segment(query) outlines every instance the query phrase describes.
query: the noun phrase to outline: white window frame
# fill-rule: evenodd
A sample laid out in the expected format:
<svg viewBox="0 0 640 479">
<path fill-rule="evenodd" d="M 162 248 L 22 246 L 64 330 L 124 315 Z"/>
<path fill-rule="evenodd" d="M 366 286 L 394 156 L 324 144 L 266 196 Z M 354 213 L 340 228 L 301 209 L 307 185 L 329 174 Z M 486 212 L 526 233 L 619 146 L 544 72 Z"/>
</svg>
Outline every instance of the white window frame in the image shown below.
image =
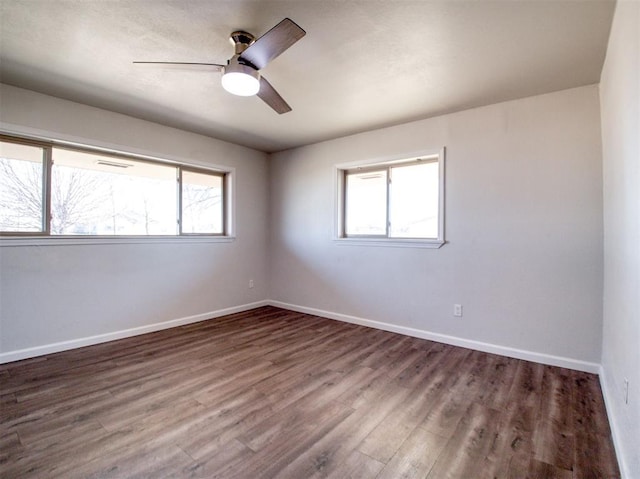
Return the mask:
<svg viewBox="0 0 640 479">
<path fill-rule="evenodd" d="M 386 158 L 337 164 L 334 171 L 335 185 L 335 214 L 334 241 L 340 245 L 377 246 L 426 248 L 438 249 L 446 243 L 445 236 L 445 157 L 446 149 L 443 147 L 436 150 L 429 150 L 403 155 L 399 155 Z M 359 168 L 366 169 L 374 169 L 378 167 L 391 167 L 407 163 L 414 163 L 421 159 L 437 160 L 438 164 L 439 183 L 438 214 L 438 238 L 401 238 L 376 236 L 370 237 L 347 236 L 345 230 L 346 172 Z"/>
<path fill-rule="evenodd" d="M 44 136 L 18 133 L 0 129 L 0 137 L 6 140 L 45 148 L 44 180 L 43 189 L 44 200 L 48 201 L 48 196 L 44 192 L 45 188 L 50 192 L 51 165 L 51 150 L 56 147 L 82 152 L 92 153 L 166 166 L 175 167 L 179 173 L 183 170 L 222 175 L 224 183 L 223 188 L 224 199 L 223 220 L 223 234 L 181 233 L 181 224 L 175 235 L 51 235 L 49 230 L 50 218 L 50 204 L 43 205 L 44 213 L 44 221 L 43 230 L 38 232 L 0 232 L 0 247 L 13 246 L 72 245 L 103 244 L 119 244 L 128 243 L 135 244 L 158 243 L 195 243 L 230 242 L 235 240 L 235 168 L 199 164 L 141 154 L 125 152 L 121 150 L 97 146 L 91 146 L 84 143 L 48 138 Z M 177 218 L 181 218 L 180 204 L 178 204 Z"/>
</svg>

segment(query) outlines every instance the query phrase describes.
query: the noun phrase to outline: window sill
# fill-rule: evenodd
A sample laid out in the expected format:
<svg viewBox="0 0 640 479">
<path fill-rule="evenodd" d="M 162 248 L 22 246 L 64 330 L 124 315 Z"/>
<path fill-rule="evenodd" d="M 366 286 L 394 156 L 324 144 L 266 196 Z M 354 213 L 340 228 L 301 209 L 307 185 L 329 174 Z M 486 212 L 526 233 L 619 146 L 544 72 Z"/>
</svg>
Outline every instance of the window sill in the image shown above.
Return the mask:
<svg viewBox="0 0 640 479">
<path fill-rule="evenodd" d="M 226 243 L 234 241 L 236 237 L 230 236 L 182 235 L 184 236 L 39 236 L 6 236 L 0 237 L 0 247 L 33 246 L 53 246 L 82 245 L 109 244 L 147 244 L 178 243 L 182 244 L 189 243 Z"/>
<path fill-rule="evenodd" d="M 412 239 L 390 239 L 368 238 L 335 238 L 334 240 L 338 245 L 359 246 L 393 247 L 412 248 L 440 249 L 446 242 L 442 240 Z"/>
</svg>

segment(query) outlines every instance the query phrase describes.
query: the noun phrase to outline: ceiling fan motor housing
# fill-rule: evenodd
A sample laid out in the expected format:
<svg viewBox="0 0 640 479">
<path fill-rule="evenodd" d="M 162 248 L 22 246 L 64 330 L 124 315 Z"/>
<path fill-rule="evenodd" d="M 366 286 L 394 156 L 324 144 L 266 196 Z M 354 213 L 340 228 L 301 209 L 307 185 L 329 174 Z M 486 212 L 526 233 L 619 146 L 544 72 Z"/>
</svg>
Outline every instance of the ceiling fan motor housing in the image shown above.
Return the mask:
<svg viewBox="0 0 640 479">
<path fill-rule="evenodd" d="M 235 54 L 239 55 L 246 50 L 249 46 L 255 42 L 256 38 L 255 36 L 247 32 L 243 31 L 234 31 L 230 36 L 230 42 L 234 45 L 235 49 Z"/>
</svg>

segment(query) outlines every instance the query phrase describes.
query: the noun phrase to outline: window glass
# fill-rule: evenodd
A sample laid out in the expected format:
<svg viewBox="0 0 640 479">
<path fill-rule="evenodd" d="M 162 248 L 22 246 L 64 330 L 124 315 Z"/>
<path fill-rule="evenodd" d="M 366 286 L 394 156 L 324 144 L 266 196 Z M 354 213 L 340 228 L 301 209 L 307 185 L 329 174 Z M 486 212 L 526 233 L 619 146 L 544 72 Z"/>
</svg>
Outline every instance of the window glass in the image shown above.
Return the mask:
<svg viewBox="0 0 640 479">
<path fill-rule="evenodd" d="M 223 224 L 224 218 L 223 211 L 223 176 L 204 173 L 187 170 L 182 170 L 182 233 L 191 234 L 220 234 L 224 232 Z"/>
<path fill-rule="evenodd" d="M 387 219 L 387 182 L 388 174 L 386 169 L 374 171 L 360 172 L 347 172 L 345 180 L 345 233 L 352 236 L 361 235 L 386 235 Z"/>
<path fill-rule="evenodd" d="M 439 185 L 438 165 L 437 161 L 426 161 L 415 164 L 404 166 L 392 167 L 389 200 L 390 231 L 388 236 L 402 238 L 438 238 L 438 217 Z"/>
<path fill-rule="evenodd" d="M 42 147 L 4 141 L 0 141 L 0 232 L 42 232 L 44 223 L 43 192 L 44 154 L 44 148 Z"/>
<path fill-rule="evenodd" d="M 51 187 L 51 235 L 175 235 L 177 231 L 176 216 L 177 206 L 176 183 L 176 167 L 138 161 L 129 159 L 59 148 L 54 148 Z"/>
</svg>

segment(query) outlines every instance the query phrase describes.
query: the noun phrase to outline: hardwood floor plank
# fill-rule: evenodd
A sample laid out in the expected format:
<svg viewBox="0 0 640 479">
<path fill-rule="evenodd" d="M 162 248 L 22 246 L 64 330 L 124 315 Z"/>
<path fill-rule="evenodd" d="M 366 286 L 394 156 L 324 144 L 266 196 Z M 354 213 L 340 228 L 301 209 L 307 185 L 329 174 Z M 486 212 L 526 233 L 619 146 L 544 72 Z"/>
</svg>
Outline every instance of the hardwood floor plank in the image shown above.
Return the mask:
<svg viewBox="0 0 640 479">
<path fill-rule="evenodd" d="M 527 361 L 518 360 L 518 365 L 515 377 L 509 392 L 509 396 L 518 400 L 522 406 L 535 408 L 539 406 L 540 402 L 540 398 L 544 369 L 543 365 Z"/>
<path fill-rule="evenodd" d="M 143 447 L 139 450 L 120 457 L 117 464 L 113 464 L 109 458 L 103 458 L 78 468 L 71 473 L 72 476 L 90 479 L 118 479 L 123 477 L 145 479 L 152 479 L 179 478 L 177 471 L 187 469 L 196 465 L 195 461 L 176 446 L 167 445 L 153 448 Z"/>
<path fill-rule="evenodd" d="M 516 360 L 267 306 L 207 321 L 46 356 L 0 365 L 0 477 L 15 478 L 227 478 L 411 478 L 557 478 L 620 477 L 597 376 Z"/>
<path fill-rule="evenodd" d="M 214 449 L 217 444 L 213 439 L 227 429 L 235 426 L 247 417 L 264 417 L 272 414 L 272 407 L 265 399 L 264 395 L 255 389 L 238 390 L 214 405 L 207 405 L 203 408 L 203 412 L 189 418 L 177 427 L 165 434 L 171 441 L 179 446 L 193 458 L 199 459 L 207 453 Z"/>
<path fill-rule="evenodd" d="M 438 458 L 446 444 L 447 438 L 436 435 L 420 427 L 414 429 L 411 435 L 403 442 L 398 450 L 388 463 L 384 467 L 380 474 L 376 479 L 412 479 L 425 478 L 428 474 Z"/>
<path fill-rule="evenodd" d="M 406 337 L 401 340 L 392 336 L 386 335 L 385 336 L 377 349 L 361 362 L 361 366 L 369 367 L 373 369 L 377 369 L 389 363 L 391 359 L 396 357 L 406 349 L 409 342 L 409 337 Z"/>
<path fill-rule="evenodd" d="M 321 391 L 326 388 L 330 388 L 336 382 L 332 377 L 342 376 L 342 372 L 324 371 L 324 374 L 313 375 L 305 383 L 300 383 L 300 387 L 286 394 L 267 395 L 265 400 L 260 402 L 255 408 L 249 408 L 237 416 L 235 422 L 228 424 L 217 432 L 215 436 L 205 435 L 200 442 L 200 448 L 192 450 L 187 443 L 183 447 L 188 448 L 191 453 L 198 458 L 215 454 L 226 447 L 227 443 L 245 435 L 248 431 L 265 421 L 269 420 L 274 415 L 281 411 L 290 410 L 293 406 L 300 407 L 307 403 L 315 405 L 314 410 L 318 409 L 318 397 L 321 397 Z M 194 442 L 192 437 L 190 443 Z"/>
<path fill-rule="evenodd" d="M 360 444 L 358 450 L 371 457 L 386 464 L 396 452 L 400 446 L 419 424 L 423 422 L 435 404 L 439 402 L 440 398 L 455 381 L 455 377 L 449 371 L 455 371 L 470 351 L 459 348 L 442 348 L 440 354 L 436 355 L 424 353 L 425 357 L 429 359 L 428 367 L 421 366 L 422 374 L 414 377 L 420 377 L 420 387 L 413 388 L 401 407 L 393 411 L 383 419 Z"/>
<path fill-rule="evenodd" d="M 506 375 L 513 378 L 503 383 L 506 391 L 506 404 L 500 410 L 498 421 L 498 431 L 492 445 L 484 459 L 478 465 L 481 470 L 486 472 L 486 477 L 500 477 L 517 479 L 526 476 L 534 449 L 533 434 L 539 424 L 539 410 L 545 392 L 542 387 L 543 367 L 539 365 L 532 365 L 519 360 L 512 360 L 509 365 L 516 370 L 513 374 Z M 489 397 L 480 393 L 479 398 L 483 400 Z M 491 385 L 498 381 L 489 381 Z M 493 369 L 499 374 L 498 369 Z M 503 392 L 499 396 L 505 396 Z"/>
<path fill-rule="evenodd" d="M 365 407 L 377 397 L 381 395 L 385 388 L 389 387 L 389 383 L 393 380 L 382 367 L 378 369 L 374 369 L 375 373 L 372 374 L 364 380 L 348 389 L 336 399 L 354 409 Z"/>
<path fill-rule="evenodd" d="M 87 438 L 94 436 L 94 433 L 98 435 L 103 435 L 106 431 L 102 425 L 95 419 L 78 416 L 71 419 L 65 418 L 52 418 L 48 421 L 39 421 L 35 427 L 17 427 L 16 429 L 23 444 L 28 447 L 35 448 L 41 443 L 46 443 L 49 449 L 62 440 L 57 438 L 63 438 L 71 434 L 77 434 Z"/>
<path fill-rule="evenodd" d="M 52 400 L 44 405 L 40 405 L 39 400 L 37 406 L 33 406 L 32 402 L 14 404 L 3 408 L 0 417 L 0 422 L 3 426 L 8 428 L 23 427 L 29 427 L 29 425 L 36 424 L 40 421 L 46 421 L 53 416 L 74 416 L 79 408 L 86 407 L 87 403 L 92 404 L 99 401 L 104 398 L 111 399 L 108 392 L 100 391 L 93 393 L 88 393 L 83 396 L 79 396 L 73 395 L 67 400 L 63 397 Z"/>
<path fill-rule="evenodd" d="M 95 415 L 100 422 L 109 430 L 116 430 L 121 426 L 135 421 L 146 416 L 152 412 L 180 401 L 184 397 L 189 397 L 201 403 L 196 396 L 206 387 L 210 386 L 222 377 L 219 371 L 213 370 L 210 375 L 201 374 L 194 376 L 183 375 L 181 379 L 165 386 L 160 385 L 152 390 L 146 390 L 141 393 L 137 390 L 135 395 L 125 394 L 114 398 L 114 400 L 96 410 Z"/>
<path fill-rule="evenodd" d="M 235 461 L 228 464 L 226 468 L 219 470 L 212 478 L 249 477 L 254 478 L 295 477 L 282 471 L 298 457 L 318 442 L 322 438 L 352 415 L 353 410 L 335 402 L 336 413 L 328 420 L 312 431 L 304 430 L 296 430 L 292 435 L 270 443 L 252 456 L 252 461 Z"/>
<path fill-rule="evenodd" d="M 425 378 L 429 378 L 429 374 L 433 369 L 435 364 L 453 348 L 444 344 L 434 343 L 425 351 L 424 351 L 408 366 L 396 377 L 397 382 L 400 386 L 412 389 Z"/>
<path fill-rule="evenodd" d="M 24 451 L 24 448 L 16 431 L 5 431 L 0 437 L 0 467 L 16 456 Z"/>
<path fill-rule="evenodd" d="M 395 378 L 414 362 L 423 354 L 423 350 L 414 348 L 412 347 L 404 351 L 398 356 L 392 359 L 387 365 L 383 366 L 390 378 Z"/>
<path fill-rule="evenodd" d="M 345 375 L 344 373 L 327 370 L 320 370 L 316 372 L 299 372 L 291 377 L 291 380 L 284 384 L 280 383 L 277 387 L 271 388 L 266 388 L 264 384 L 260 383 L 254 387 L 260 391 L 263 392 L 269 401 L 275 408 L 279 409 L 288 407 L 297 401 L 309 396 L 318 397 L 320 396 L 327 397 L 324 393 L 325 390 L 331 389 L 343 379 Z"/>
<path fill-rule="evenodd" d="M 316 429 L 323 423 L 340 412 L 350 410 L 345 406 L 336 402 L 322 403 L 318 401 L 299 401 L 269 417 L 241 435 L 237 439 L 256 453 L 279 438 L 294 435 L 303 435 Z"/>
<path fill-rule="evenodd" d="M 500 410 L 506 407 L 509 401 L 509 394 L 517 373 L 519 360 L 505 357 L 498 357 L 494 363 L 492 372 L 488 375 L 486 380 L 477 397 L 476 401 L 485 405 L 491 408 Z"/>
<path fill-rule="evenodd" d="M 331 371 L 307 372 L 301 370 L 292 376 L 286 385 L 280 384 L 279 388 L 271 391 L 262 387 L 262 381 L 253 387 L 262 395 L 262 399 L 257 403 L 257 407 L 249 407 L 234 416 L 235 420 L 216 432 L 215 438 L 205 432 L 204 437 L 194 437 L 190 435 L 187 443 L 181 442 L 181 446 L 193 455 L 199 458 L 203 455 L 212 454 L 220 448 L 224 447 L 226 442 L 235 439 L 279 411 L 289 408 L 295 403 L 300 404 L 310 400 L 317 402 L 317 398 L 322 396 L 322 391 L 333 387 L 344 374 Z M 200 444 L 198 449 L 194 449 L 194 444 L 197 440 Z"/>
<path fill-rule="evenodd" d="M 172 441 L 180 447 L 192 457 L 198 460 L 225 447 L 227 442 L 235 438 L 244 430 L 271 416 L 274 412 L 273 407 L 265 398 L 263 394 L 256 390 L 252 389 L 238 392 L 235 396 L 230 397 L 225 401 L 215 405 L 215 410 L 211 406 L 205 407 L 206 415 L 194 418 L 171 433 Z"/>
<path fill-rule="evenodd" d="M 500 413 L 497 422 L 497 432 L 486 456 L 477 464 L 479 469 L 486 472 L 486 477 L 495 478 L 516 479 L 525 477 L 530 467 L 530 460 L 533 455 L 534 446 L 533 439 L 533 433 L 537 426 L 539 417 L 536 409 L 518 402 L 517 398 L 513 398 Z"/>
<path fill-rule="evenodd" d="M 447 443 L 427 477 L 429 479 L 462 479 L 487 477 L 486 471 L 479 465 L 488 454 L 497 433 L 497 422 L 500 412 L 474 402 L 469 407 L 458 424 L 454 433 Z"/>
<path fill-rule="evenodd" d="M 219 448 L 214 451 L 207 454 L 193 464 L 189 465 L 178 472 L 175 477 L 182 479 L 209 479 L 216 476 L 220 477 L 221 471 L 227 471 L 226 478 L 234 477 L 232 469 L 234 464 L 238 464 L 247 463 L 253 460 L 255 453 L 237 440 L 233 439 L 225 442 L 224 447 Z"/>
<path fill-rule="evenodd" d="M 606 479 L 619 477 L 620 473 L 618 468 L 601 391 L 597 375 L 572 371 L 573 380 L 573 430 L 576 445 L 574 459 L 574 478 L 583 477 L 596 477 Z"/>
<path fill-rule="evenodd" d="M 541 400 L 538 421 L 534 436 L 534 456 L 538 461 L 565 469 L 571 470 L 574 458 L 575 445 L 572 430 L 573 417 L 571 408 L 572 394 L 572 378 L 571 371 L 553 367 L 545 366 L 541 394 Z"/>
<path fill-rule="evenodd" d="M 525 479 L 573 479 L 573 471 L 563 469 L 532 458 L 530 464 L 528 473 Z"/>
<path fill-rule="evenodd" d="M 277 371 L 270 362 L 265 362 L 261 361 L 245 369 L 240 369 L 233 371 L 225 371 L 226 373 L 222 378 L 218 379 L 196 393 L 192 396 L 200 402 L 204 404 L 214 404 L 228 395 L 251 387 L 263 379 L 274 375 Z"/>
<path fill-rule="evenodd" d="M 150 446 L 165 441 L 176 428 L 194 415 L 194 411 L 184 407 L 181 403 L 172 407 L 170 411 L 160 410 L 137 422 L 115 432 L 109 432 L 103 429 L 91 429 L 92 434 L 78 429 L 69 434 L 55 436 L 52 441 L 41 441 L 32 446 L 22 454 L 16 456 L 12 466 L 6 471 L 9 477 L 21 477 L 25 470 L 30 472 L 24 477 L 68 477 L 88 463 L 97 463 L 101 464 L 105 461 L 117 464 L 122 456 L 129 451 L 137 451 L 141 445 Z"/>
<path fill-rule="evenodd" d="M 309 478 L 316 477 L 324 477 L 334 471 L 357 447 L 368 434 L 393 410 L 401 406 L 411 391 L 401 387 L 390 388 L 367 408 L 362 408 L 357 410 L 298 456 L 280 472 L 285 477 Z"/>
<path fill-rule="evenodd" d="M 339 468 L 334 469 L 332 473 L 327 476 L 327 479 L 373 479 L 377 478 L 379 473 L 384 466 L 385 465 L 355 450 L 351 455 L 349 455 Z"/>
<path fill-rule="evenodd" d="M 497 358 L 493 355 L 472 351 L 461 366 L 451 371 L 452 383 L 445 393 L 429 412 L 427 416 L 420 425 L 435 434 L 445 437 L 450 437 L 456 429 L 459 422 L 468 410 L 469 406 L 482 389 L 484 377 L 490 374 L 493 364 Z"/>
</svg>

